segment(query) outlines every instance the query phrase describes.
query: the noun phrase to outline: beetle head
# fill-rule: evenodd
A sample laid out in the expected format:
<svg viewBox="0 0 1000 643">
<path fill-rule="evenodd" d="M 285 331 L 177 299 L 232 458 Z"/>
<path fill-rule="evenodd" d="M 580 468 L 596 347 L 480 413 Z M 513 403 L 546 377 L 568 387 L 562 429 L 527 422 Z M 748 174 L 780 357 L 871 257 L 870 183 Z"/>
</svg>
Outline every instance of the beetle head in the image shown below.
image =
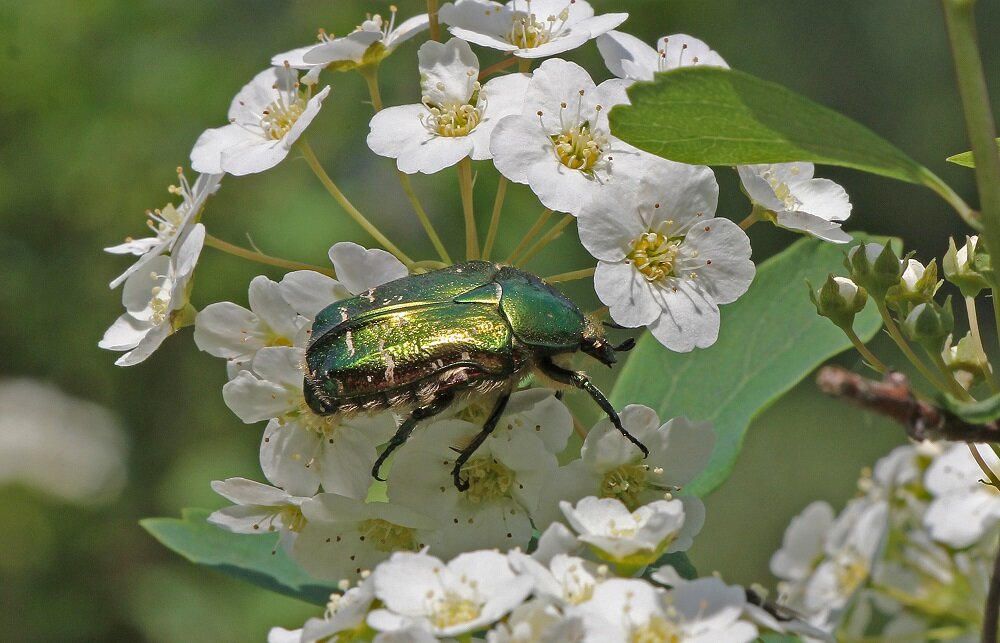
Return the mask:
<svg viewBox="0 0 1000 643">
<path fill-rule="evenodd" d="M 604 333 L 602 325 L 589 318 L 581 336 L 580 349 L 585 353 L 591 356 L 610 367 L 613 364 L 617 361 L 615 353 L 615 349 L 610 343 Z"/>
</svg>

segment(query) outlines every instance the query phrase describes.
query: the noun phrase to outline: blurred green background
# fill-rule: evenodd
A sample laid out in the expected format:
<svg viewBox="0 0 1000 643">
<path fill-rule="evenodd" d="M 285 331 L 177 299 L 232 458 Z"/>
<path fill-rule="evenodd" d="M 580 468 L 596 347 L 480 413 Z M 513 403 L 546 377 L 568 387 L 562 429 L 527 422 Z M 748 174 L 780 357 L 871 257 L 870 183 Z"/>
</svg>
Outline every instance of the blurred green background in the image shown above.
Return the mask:
<svg viewBox="0 0 1000 643">
<path fill-rule="evenodd" d="M 145 231 L 143 212 L 168 202 L 166 190 L 202 129 L 222 125 L 231 96 L 278 52 L 311 42 L 318 27 L 341 34 L 356 26 L 365 11 L 386 11 L 389 3 L 336 0 L 185 0 L 4 0 L 0 10 L 0 378 L 33 377 L 115 410 L 129 433 L 128 482 L 120 496 L 102 506 L 78 507 L 17 484 L 0 487 L 0 617 L 5 641 L 263 641 L 269 625 L 298 626 L 316 609 L 191 566 L 163 549 L 136 524 L 142 516 L 177 515 L 183 506 L 220 507 L 208 481 L 237 475 L 260 478 L 257 454 L 260 427 L 243 426 L 222 402 L 223 363 L 197 351 L 187 330 L 169 341 L 146 363 L 126 370 L 112 366 L 116 355 L 98 350 L 96 341 L 120 312 L 120 293 L 106 286 L 129 262 L 100 250 Z M 628 10 L 632 17 L 622 28 L 650 43 L 666 33 L 687 32 L 708 42 L 735 67 L 780 83 L 865 123 L 939 174 L 973 203 L 972 172 L 946 164 L 943 157 L 967 149 L 937 2 L 931 0 L 695 2 L 595 2 L 598 11 Z M 702 574 L 717 570 L 733 582 L 773 584 L 766 565 L 790 517 L 816 497 L 841 505 L 853 492 L 857 473 L 902 440 L 900 430 L 819 395 L 808 381 L 765 413 L 751 429 L 741 461 L 728 484 L 707 499 L 708 522 L 690 555 Z M 330 244 L 342 240 L 371 243 L 333 204 L 300 159 L 291 158 L 270 173 L 243 178 L 226 177 L 204 220 L 213 235 L 245 246 L 250 238 L 267 253 L 322 264 Z M 328 76 L 334 87 L 308 137 L 327 168 L 357 205 L 415 257 L 431 256 L 388 162 L 368 152 L 363 140 L 370 111 L 358 74 Z M 825 167 L 819 172 L 846 185 L 855 207 L 847 228 L 901 235 L 924 261 L 944 252 L 946 236 L 966 233 L 942 201 L 925 189 Z M 278 272 L 205 249 L 194 297 L 197 306 L 226 299 L 245 304 L 247 282 L 257 273 L 279 278 Z M 414 182 L 450 248 L 462 247 L 456 174 L 452 169 Z M 382 86 L 386 105 L 416 102 L 416 43 L 410 42 L 383 65 Z M 572 230 L 529 268 L 543 276 L 588 265 Z M 979 16 L 986 67 L 997 90 L 999 6 L 983 2 Z M 724 196 L 719 213 L 739 220 L 749 210 L 730 171 L 719 171 Z M 508 197 L 505 221 L 525 226 L 541 208 L 518 186 Z M 794 239 L 790 234 L 758 226 L 752 230 L 755 259 L 762 260 Z M 477 186 L 480 213 L 488 211 L 497 175 L 481 162 Z M 570 55 L 600 79 L 608 77 L 592 42 Z M 584 281 L 566 289 L 590 310 L 598 304 Z M 422 2 L 397 1 L 403 18 L 421 10 Z M 501 257 L 517 242 L 508 236 L 497 243 Z M 484 66 L 500 57 L 479 49 Z"/>
</svg>

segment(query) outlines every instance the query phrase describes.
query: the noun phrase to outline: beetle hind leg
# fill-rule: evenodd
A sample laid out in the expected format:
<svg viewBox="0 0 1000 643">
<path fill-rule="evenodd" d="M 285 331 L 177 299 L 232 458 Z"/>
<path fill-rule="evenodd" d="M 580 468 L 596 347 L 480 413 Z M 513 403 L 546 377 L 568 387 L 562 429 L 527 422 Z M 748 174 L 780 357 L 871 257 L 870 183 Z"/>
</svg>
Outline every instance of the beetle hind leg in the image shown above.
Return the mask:
<svg viewBox="0 0 1000 643">
<path fill-rule="evenodd" d="M 469 481 L 461 479 L 461 469 L 494 430 L 498 423 L 506 407 L 511 395 L 510 390 L 505 390 L 497 400 L 489 416 L 485 422 L 481 430 L 456 458 L 452 472 L 453 480 L 456 488 L 463 493 L 469 488 Z"/>
<path fill-rule="evenodd" d="M 371 471 L 372 477 L 380 481 L 386 481 L 380 475 L 380 469 L 388 457 L 399 447 L 404 444 L 413 430 L 420 421 L 431 417 L 445 410 L 454 401 L 454 394 L 451 391 L 440 393 L 429 402 L 412 410 L 407 417 L 399 426 L 386 447 L 376 460 Z"/>
<path fill-rule="evenodd" d="M 612 423 L 626 439 L 639 448 L 645 459 L 650 454 L 647 447 L 624 428 L 617 412 L 609 401 L 604 395 L 583 373 L 563 368 L 555 364 L 550 360 L 542 360 L 537 366 L 546 375 L 559 382 L 572 385 L 588 393 L 591 397 L 606 414 Z"/>
</svg>

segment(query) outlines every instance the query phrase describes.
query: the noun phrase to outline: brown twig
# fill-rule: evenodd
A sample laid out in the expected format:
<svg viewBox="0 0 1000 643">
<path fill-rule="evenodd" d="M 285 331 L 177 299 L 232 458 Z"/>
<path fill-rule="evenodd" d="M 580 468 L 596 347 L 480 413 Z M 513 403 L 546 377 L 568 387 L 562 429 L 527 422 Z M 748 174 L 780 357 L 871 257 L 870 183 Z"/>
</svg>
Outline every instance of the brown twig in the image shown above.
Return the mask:
<svg viewBox="0 0 1000 643">
<path fill-rule="evenodd" d="M 903 425 L 909 437 L 920 441 L 937 439 L 964 442 L 1000 442 L 1000 426 L 996 421 L 982 424 L 971 423 L 950 412 L 915 397 L 910 389 L 908 377 L 898 372 L 888 372 L 883 381 L 872 380 L 840 367 L 827 366 L 821 369 L 817 376 L 817 384 L 824 393 L 836 397 L 841 397 L 858 406 L 885 416 Z"/>
</svg>

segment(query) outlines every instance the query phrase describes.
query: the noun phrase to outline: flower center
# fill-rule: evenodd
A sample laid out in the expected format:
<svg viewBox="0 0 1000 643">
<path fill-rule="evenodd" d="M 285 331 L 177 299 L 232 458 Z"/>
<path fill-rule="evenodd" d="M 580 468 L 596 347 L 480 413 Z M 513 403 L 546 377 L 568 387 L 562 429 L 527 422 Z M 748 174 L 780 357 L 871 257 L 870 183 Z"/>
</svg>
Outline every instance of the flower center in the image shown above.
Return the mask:
<svg viewBox="0 0 1000 643">
<path fill-rule="evenodd" d="M 470 68 L 467 72 L 467 84 L 463 95 L 447 102 L 440 104 L 434 103 L 429 96 L 424 96 L 421 101 L 430 113 L 421 115 L 421 121 L 425 128 L 432 134 L 445 137 L 457 137 L 469 135 L 481 123 L 487 104 L 486 97 L 481 94 L 481 85 L 477 79 L 478 70 Z M 443 93 L 447 90 L 443 83 L 434 88 Z"/>
<path fill-rule="evenodd" d="M 152 287 L 151 292 L 150 308 L 152 312 L 151 321 L 154 325 L 158 326 L 168 319 L 171 312 L 172 289 L 170 280 L 167 278 L 162 286 L 158 285 Z M 159 277 L 154 274 L 153 278 Z"/>
<path fill-rule="evenodd" d="M 851 548 L 837 556 L 837 560 L 835 560 L 836 580 L 839 589 L 844 596 L 849 595 L 867 579 L 869 570 L 868 565 L 864 557 Z"/>
<path fill-rule="evenodd" d="M 292 505 L 284 505 L 281 509 L 279 514 L 283 525 L 291 531 L 297 533 L 302 531 L 306 524 L 307 520 L 299 507 Z"/>
<path fill-rule="evenodd" d="M 600 488 L 601 497 L 618 499 L 631 510 L 635 510 L 639 505 L 638 496 L 646 487 L 645 483 L 647 475 L 648 467 L 642 464 L 626 464 L 607 472 L 603 477 Z"/>
<path fill-rule="evenodd" d="M 795 210 L 802 206 L 802 202 L 793 195 L 789 186 L 786 182 L 779 181 L 775 175 L 773 167 L 770 167 L 760 175 L 768 182 L 775 195 L 783 204 L 786 210 Z M 794 176 L 799 174 L 799 167 L 794 165 L 791 169 L 791 172 Z"/>
<path fill-rule="evenodd" d="M 507 467 L 491 457 L 481 457 L 471 460 L 461 469 L 469 483 L 469 488 L 466 493 L 466 498 L 473 503 L 479 503 L 497 499 L 510 497 L 510 490 L 515 482 L 515 474 Z"/>
<path fill-rule="evenodd" d="M 335 415 L 323 416 L 314 413 L 303 399 L 298 406 L 298 412 L 293 414 L 302 426 L 308 430 L 326 438 L 330 438 L 341 424 Z"/>
<path fill-rule="evenodd" d="M 667 620 L 660 616 L 654 615 L 645 624 L 640 627 L 633 627 L 630 632 L 629 643 L 680 643 L 682 640 L 682 634 L 676 624 Z"/>
<path fill-rule="evenodd" d="M 418 551 L 420 546 L 413 529 L 397 525 L 382 519 L 367 519 L 360 523 L 358 529 L 361 536 L 373 543 L 379 551 L 388 552 L 405 550 L 406 551 Z"/>
<path fill-rule="evenodd" d="M 431 619 L 436 628 L 441 629 L 469 622 L 479 617 L 481 609 L 479 605 L 467 598 L 449 592 L 435 607 Z"/>
<path fill-rule="evenodd" d="M 286 97 L 281 97 L 267 106 L 261 115 L 260 124 L 266 138 L 273 140 L 280 140 L 287 134 L 305 110 L 306 106 L 306 101 L 301 93 L 297 91 L 291 93 Z"/>
<path fill-rule="evenodd" d="M 632 251 L 627 254 L 627 258 L 634 264 L 637 270 L 643 274 L 648 281 L 657 281 L 669 277 L 674 276 L 676 263 L 679 255 L 682 238 L 669 237 L 658 232 L 645 232 L 632 243 Z"/>
<path fill-rule="evenodd" d="M 507 41 L 521 49 L 534 48 L 545 44 L 558 37 L 564 29 L 569 16 L 569 7 L 564 8 L 558 15 L 550 15 L 545 18 L 544 22 L 539 20 L 539 16 L 531 11 L 531 0 L 527 3 L 527 12 L 518 11 L 514 15 L 510 31 L 506 35 Z"/>
<path fill-rule="evenodd" d="M 572 127 L 560 134 L 552 137 L 552 141 L 558 158 L 562 164 L 569 168 L 586 172 L 591 172 L 601 158 L 602 152 L 602 145 L 604 137 L 592 130 L 587 121 L 577 126 Z"/>
</svg>

